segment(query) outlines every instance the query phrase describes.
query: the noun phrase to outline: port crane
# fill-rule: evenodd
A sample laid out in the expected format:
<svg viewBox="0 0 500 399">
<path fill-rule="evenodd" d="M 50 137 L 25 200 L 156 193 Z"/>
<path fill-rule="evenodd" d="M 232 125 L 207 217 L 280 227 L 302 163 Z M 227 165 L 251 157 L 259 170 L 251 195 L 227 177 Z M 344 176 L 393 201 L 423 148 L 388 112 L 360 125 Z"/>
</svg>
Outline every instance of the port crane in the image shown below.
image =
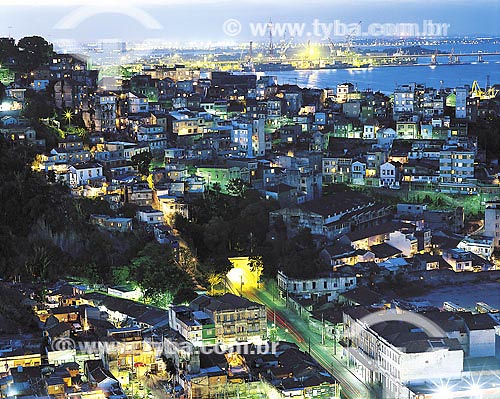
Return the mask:
<svg viewBox="0 0 500 399">
<path fill-rule="evenodd" d="M 481 100 L 493 99 L 495 98 L 499 91 L 499 90 L 493 87 L 489 87 L 489 83 L 483 91 L 476 79 L 473 83 L 472 85 L 471 92 L 470 91 L 471 98 L 478 98 Z"/>
<path fill-rule="evenodd" d="M 363 21 L 359 21 L 354 28 L 351 28 L 348 32 L 345 37 L 345 40 L 346 52 L 349 53 L 351 52 L 353 41 L 356 34 L 357 29 L 361 26 L 362 22 Z"/>
<path fill-rule="evenodd" d="M 280 47 L 278 51 L 279 55 L 279 58 L 283 60 L 286 60 L 286 53 L 288 49 L 289 49 L 294 39 L 294 38 L 292 35 L 289 40 L 284 42 Z"/>
</svg>

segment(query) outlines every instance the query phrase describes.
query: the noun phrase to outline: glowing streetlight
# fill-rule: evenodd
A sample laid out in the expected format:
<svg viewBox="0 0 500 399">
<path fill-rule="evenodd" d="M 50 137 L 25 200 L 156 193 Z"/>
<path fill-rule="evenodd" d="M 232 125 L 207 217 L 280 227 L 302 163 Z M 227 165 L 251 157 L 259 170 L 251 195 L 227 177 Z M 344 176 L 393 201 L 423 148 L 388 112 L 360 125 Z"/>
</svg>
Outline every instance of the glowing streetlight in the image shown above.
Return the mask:
<svg viewBox="0 0 500 399">
<path fill-rule="evenodd" d="M 71 124 L 71 120 L 73 115 L 71 110 L 66 110 L 64 113 L 64 117 L 68 123 L 69 127 Z"/>
</svg>

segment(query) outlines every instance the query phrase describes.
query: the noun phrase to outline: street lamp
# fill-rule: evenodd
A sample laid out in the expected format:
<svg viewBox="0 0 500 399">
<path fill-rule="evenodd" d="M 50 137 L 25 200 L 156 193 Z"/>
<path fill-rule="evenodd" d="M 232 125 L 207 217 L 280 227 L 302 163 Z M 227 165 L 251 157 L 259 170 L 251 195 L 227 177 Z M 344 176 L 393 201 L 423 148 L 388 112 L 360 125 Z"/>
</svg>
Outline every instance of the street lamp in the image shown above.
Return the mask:
<svg viewBox="0 0 500 399">
<path fill-rule="evenodd" d="M 70 111 L 69 109 L 65 111 L 64 116 L 64 117 L 68 123 L 69 126 L 71 126 L 71 120 L 73 115 L 71 109 Z"/>
</svg>

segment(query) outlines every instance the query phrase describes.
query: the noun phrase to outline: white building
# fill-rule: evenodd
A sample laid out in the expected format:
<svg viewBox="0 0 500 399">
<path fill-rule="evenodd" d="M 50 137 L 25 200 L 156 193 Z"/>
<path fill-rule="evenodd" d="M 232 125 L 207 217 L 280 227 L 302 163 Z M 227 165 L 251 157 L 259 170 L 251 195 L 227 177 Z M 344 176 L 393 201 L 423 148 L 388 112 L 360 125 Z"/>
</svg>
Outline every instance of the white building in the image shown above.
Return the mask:
<svg viewBox="0 0 500 399">
<path fill-rule="evenodd" d="M 336 300 L 339 294 L 356 287 L 356 276 L 345 275 L 338 272 L 334 272 L 312 278 L 295 278 L 289 277 L 283 272 L 279 270 L 277 277 L 278 286 L 283 296 L 292 295 L 317 301 L 321 297 L 325 297 L 330 302 Z"/>
<path fill-rule="evenodd" d="M 337 85 L 336 95 L 336 99 L 337 103 L 343 103 L 347 101 L 349 96 L 349 94 L 353 93 L 355 90 L 354 84 L 350 83 L 345 83 Z"/>
<path fill-rule="evenodd" d="M 137 210 L 136 217 L 139 221 L 145 223 L 149 225 L 162 224 L 164 221 L 164 216 L 162 211 L 156 210 L 151 207 L 142 207 Z"/>
<path fill-rule="evenodd" d="M 362 138 L 366 140 L 372 140 L 376 138 L 376 133 L 378 129 L 378 128 L 376 125 L 372 124 L 367 124 L 363 126 L 363 134 Z"/>
<path fill-rule="evenodd" d="M 133 300 L 137 301 L 142 298 L 143 294 L 140 288 L 136 288 L 125 286 L 114 286 L 112 287 L 108 287 L 107 292 L 110 296 L 111 295 L 125 299 Z"/>
<path fill-rule="evenodd" d="M 386 243 L 398 249 L 402 252 L 404 256 L 408 257 L 414 255 L 418 250 L 418 241 L 413 234 L 408 234 L 400 231 L 397 231 L 389 233 L 389 238 Z"/>
<path fill-rule="evenodd" d="M 137 140 L 140 142 L 147 142 L 149 147 L 151 151 L 158 151 L 163 150 L 168 147 L 168 141 L 167 134 L 162 126 L 156 125 L 141 125 L 137 133 Z"/>
<path fill-rule="evenodd" d="M 413 83 L 411 84 L 398 86 L 394 92 L 394 105 L 393 107 L 395 116 L 401 113 L 413 113 L 415 108 L 415 84 Z"/>
<path fill-rule="evenodd" d="M 207 112 L 196 115 L 196 114 L 188 110 L 181 110 L 169 112 L 172 119 L 172 131 L 174 135 L 183 136 L 195 135 L 204 133 L 213 126 L 212 116 Z"/>
<path fill-rule="evenodd" d="M 395 164 L 391 162 L 386 162 L 380 165 L 380 186 L 384 187 L 399 188 L 399 175 L 398 170 Z"/>
<path fill-rule="evenodd" d="M 130 93 L 128 93 L 128 109 L 129 113 L 133 114 L 147 112 L 149 111 L 149 104 L 148 99 L 145 95 Z"/>
<path fill-rule="evenodd" d="M 392 322 L 389 329 L 387 323 L 370 324 L 362 320 L 371 314 L 367 309 L 359 306 L 353 308 L 345 309 L 343 317 L 345 340 L 349 344 L 344 347 L 349 360 L 354 366 L 363 382 L 375 385 L 380 384 L 383 398 L 400 399 L 414 397 L 407 387 L 425 382 L 445 380 L 462 377 L 464 353 L 457 339 L 450 339 L 445 336 L 430 338 L 416 325 L 400 322 Z M 391 311 L 387 311 L 387 317 L 380 316 L 381 321 L 390 319 Z"/>
<path fill-rule="evenodd" d="M 233 124 L 233 129 L 231 133 L 231 138 L 232 142 L 237 143 L 242 151 L 245 151 L 248 157 L 258 156 L 259 157 L 265 155 L 265 140 L 264 119 L 254 119 L 251 121 L 247 121 Z M 250 142 L 252 146 L 248 146 Z"/>
<path fill-rule="evenodd" d="M 500 330 L 499 322 L 487 313 L 474 314 L 469 312 L 463 312 L 460 316 L 464 319 L 468 338 L 467 347 L 468 348 L 467 355 L 469 358 L 488 357 L 495 357 L 496 336 L 496 332 Z"/>
<path fill-rule="evenodd" d="M 442 256 L 445 261 L 450 265 L 455 272 L 471 271 L 475 270 L 473 268 L 472 256 L 471 253 L 459 248 L 455 248 L 444 252 Z"/>
<path fill-rule="evenodd" d="M 174 196 L 163 195 L 158 197 L 158 200 L 165 219 L 169 224 L 173 222 L 175 216 L 178 214 L 182 215 L 184 218 L 188 219 L 189 215 L 188 210 L 188 205 L 182 202 Z"/>
<path fill-rule="evenodd" d="M 484 231 L 485 236 L 492 237 L 493 239 L 493 245 L 495 249 L 500 249 L 500 201 L 494 201 L 488 202 L 486 204 L 485 214 Z"/>
<path fill-rule="evenodd" d="M 439 188 L 441 192 L 463 194 L 472 194 L 476 192 L 477 188 L 474 179 L 474 152 L 460 148 L 452 148 L 440 151 L 439 180 Z"/>
<path fill-rule="evenodd" d="M 69 167 L 70 177 L 70 186 L 75 187 L 81 186 L 87 184 L 92 180 L 99 179 L 103 177 L 103 169 L 101 165 L 97 163 L 87 163 L 72 165 Z"/>
<path fill-rule="evenodd" d="M 471 252 L 485 259 L 489 260 L 494 251 L 493 238 L 485 237 L 478 237 L 466 236 L 457 246 L 457 247 L 466 251 Z"/>
<path fill-rule="evenodd" d="M 366 170 L 366 163 L 358 162 L 360 161 L 356 161 L 352 163 L 351 168 L 351 178 L 352 184 L 363 185 L 365 184 Z"/>
<path fill-rule="evenodd" d="M 456 102 L 455 117 L 459 119 L 465 119 L 467 116 L 467 103 L 468 89 L 464 87 L 457 87 L 455 90 L 456 98 Z"/>
</svg>

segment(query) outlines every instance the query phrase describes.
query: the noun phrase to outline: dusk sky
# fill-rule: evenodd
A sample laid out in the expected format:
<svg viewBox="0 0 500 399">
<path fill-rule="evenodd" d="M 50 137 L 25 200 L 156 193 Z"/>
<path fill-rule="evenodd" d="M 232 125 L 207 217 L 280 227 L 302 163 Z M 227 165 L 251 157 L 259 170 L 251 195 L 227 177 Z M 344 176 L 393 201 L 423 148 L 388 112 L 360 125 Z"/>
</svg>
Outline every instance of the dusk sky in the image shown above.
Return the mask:
<svg viewBox="0 0 500 399">
<path fill-rule="evenodd" d="M 130 0 L 72 1 L 38 0 L 0 0 L 0 36 L 11 35 L 16 38 L 36 34 L 44 36 L 51 40 L 66 39 L 84 41 L 93 41 L 103 39 L 116 39 L 126 41 L 150 39 L 160 39 L 176 41 L 246 41 L 251 39 L 249 24 L 253 22 L 303 22 L 309 25 L 316 18 L 325 23 L 341 20 L 346 23 L 362 22 L 363 27 L 373 23 L 414 23 L 421 24 L 423 20 L 449 24 L 448 36 L 473 35 L 500 36 L 500 0 L 448 1 L 420 0 L 352 0 L 274 1 L 252 0 L 235 1 L 223 0 L 152 0 L 138 1 Z M 232 37 L 225 35 L 221 26 L 228 19 L 237 19 L 241 24 L 241 33 Z"/>
</svg>

